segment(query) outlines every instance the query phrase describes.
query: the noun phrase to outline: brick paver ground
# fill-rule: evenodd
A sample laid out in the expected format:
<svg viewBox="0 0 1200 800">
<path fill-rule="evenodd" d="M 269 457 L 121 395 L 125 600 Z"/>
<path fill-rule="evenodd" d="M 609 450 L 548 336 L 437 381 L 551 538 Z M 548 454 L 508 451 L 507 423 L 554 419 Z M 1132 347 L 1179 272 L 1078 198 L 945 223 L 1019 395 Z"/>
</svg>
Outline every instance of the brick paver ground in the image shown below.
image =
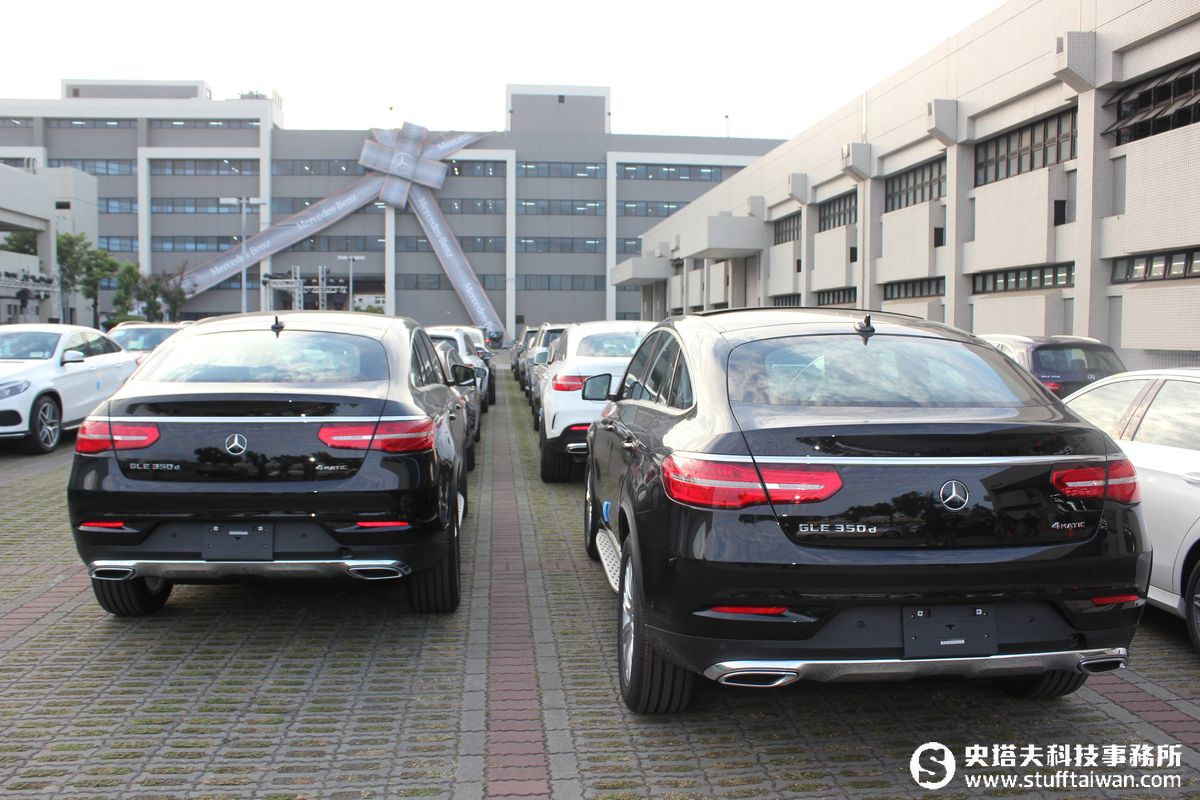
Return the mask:
<svg viewBox="0 0 1200 800">
<path fill-rule="evenodd" d="M 627 712 L 616 694 L 615 597 L 581 547 L 581 483 L 545 486 L 537 477 L 537 442 L 523 398 L 502 366 L 500 402 L 488 415 L 464 530 L 464 601 L 456 615 L 436 616 L 410 613 L 399 583 L 309 582 L 177 588 L 163 612 L 141 620 L 118 620 L 99 610 L 69 539 L 63 493 L 72 453 L 33 457 L 0 443 L 0 795 L 19 797 L 344 797 L 763 798 L 1026 797 L 1200 797 L 1200 664 L 1179 621 L 1152 610 L 1137 637 L 1131 670 L 1095 678 L 1074 696 L 1050 703 L 1014 702 L 987 684 L 951 681 L 864 685 L 799 684 L 776 691 L 724 688 L 702 681 L 692 712 L 674 717 L 638 717 Z M 1181 767 L 1127 773 L 1182 775 L 1182 789 L 969 790 L 959 777 L 934 796 L 913 784 L 907 767 L 914 748 L 927 741 L 940 741 L 959 753 L 969 744 L 1181 745 Z M 1033 770 L 985 770 L 1021 776 Z"/>
</svg>

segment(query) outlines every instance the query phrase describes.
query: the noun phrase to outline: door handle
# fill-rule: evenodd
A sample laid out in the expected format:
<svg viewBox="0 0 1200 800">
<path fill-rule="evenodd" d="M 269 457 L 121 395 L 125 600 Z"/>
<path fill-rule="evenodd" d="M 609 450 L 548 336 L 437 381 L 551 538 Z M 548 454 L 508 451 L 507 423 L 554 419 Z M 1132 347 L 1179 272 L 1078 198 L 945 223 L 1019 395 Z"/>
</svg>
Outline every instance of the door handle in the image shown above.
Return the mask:
<svg viewBox="0 0 1200 800">
<path fill-rule="evenodd" d="M 1192 485 L 1196 486 L 1200 486 L 1200 472 L 1194 472 L 1188 473 L 1182 475 L 1183 480 Z"/>
<path fill-rule="evenodd" d="M 622 441 L 622 447 L 627 450 L 633 450 L 636 446 L 636 442 L 633 438 L 629 438 Z"/>
</svg>

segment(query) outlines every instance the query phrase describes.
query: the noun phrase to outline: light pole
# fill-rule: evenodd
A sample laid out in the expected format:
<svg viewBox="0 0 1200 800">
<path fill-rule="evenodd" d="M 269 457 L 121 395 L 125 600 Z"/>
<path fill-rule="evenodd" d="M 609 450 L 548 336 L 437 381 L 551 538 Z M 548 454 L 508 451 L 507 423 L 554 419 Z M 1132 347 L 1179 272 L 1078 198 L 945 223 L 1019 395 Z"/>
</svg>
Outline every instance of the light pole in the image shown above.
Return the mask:
<svg viewBox="0 0 1200 800">
<path fill-rule="evenodd" d="M 236 205 L 240 206 L 241 222 L 241 238 L 240 242 L 242 266 L 240 276 L 240 299 L 241 313 L 247 313 L 247 294 L 246 285 L 248 265 L 246 261 L 247 215 L 247 206 L 263 206 L 265 202 L 261 197 L 220 197 L 218 202 L 222 205 Z"/>
<path fill-rule="evenodd" d="M 349 272 L 348 291 L 349 297 L 347 306 L 349 311 L 353 312 L 355 310 L 354 305 L 354 285 L 353 281 L 354 275 L 354 263 L 366 260 L 366 256 L 358 255 L 340 255 L 336 257 L 340 261 L 345 261 L 349 262 Z"/>
</svg>

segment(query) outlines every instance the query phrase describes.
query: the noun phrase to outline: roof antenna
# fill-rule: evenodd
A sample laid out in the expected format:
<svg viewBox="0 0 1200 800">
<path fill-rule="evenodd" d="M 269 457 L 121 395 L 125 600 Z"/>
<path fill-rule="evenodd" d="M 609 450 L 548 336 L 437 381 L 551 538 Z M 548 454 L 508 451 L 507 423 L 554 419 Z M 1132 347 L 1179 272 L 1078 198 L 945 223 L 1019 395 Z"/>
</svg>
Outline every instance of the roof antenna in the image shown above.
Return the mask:
<svg viewBox="0 0 1200 800">
<path fill-rule="evenodd" d="M 284 329 L 284 325 L 276 314 L 274 323 L 269 329 L 274 332 L 277 338 Z"/>
<path fill-rule="evenodd" d="M 855 329 L 863 339 L 864 347 L 868 342 L 869 338 L 877 332 L 871 323 L 871 315 L 868 313 L 861 322 L 855 323 Z"/>
</svg>

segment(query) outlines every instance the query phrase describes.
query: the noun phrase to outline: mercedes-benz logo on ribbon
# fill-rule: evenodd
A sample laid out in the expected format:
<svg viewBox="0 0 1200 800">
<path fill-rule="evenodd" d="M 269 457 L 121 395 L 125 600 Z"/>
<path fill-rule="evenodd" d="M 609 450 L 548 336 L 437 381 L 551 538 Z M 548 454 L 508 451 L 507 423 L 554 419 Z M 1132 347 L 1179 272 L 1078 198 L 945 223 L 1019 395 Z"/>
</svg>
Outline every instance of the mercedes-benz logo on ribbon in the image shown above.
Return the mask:
<svg viewBox="0 0 1200 800">
<path fill-rule="evenodd" d="M 939 493 L 939 498 L 943 506 L 949 510 L 954 511 L 959 511 L 963 509 L 967 506 L 970 496 L 967 487 L 961 482 L 954 479 L 943 484 Z"/>
<path fill-rule="evenodd" d="M 243 434 L 237 433 L 232 433 L 225 440 L 224 446 L 227 452 L 232 455 L 241 455 L 247 450 L 247 439 Z"/>
</svg>

